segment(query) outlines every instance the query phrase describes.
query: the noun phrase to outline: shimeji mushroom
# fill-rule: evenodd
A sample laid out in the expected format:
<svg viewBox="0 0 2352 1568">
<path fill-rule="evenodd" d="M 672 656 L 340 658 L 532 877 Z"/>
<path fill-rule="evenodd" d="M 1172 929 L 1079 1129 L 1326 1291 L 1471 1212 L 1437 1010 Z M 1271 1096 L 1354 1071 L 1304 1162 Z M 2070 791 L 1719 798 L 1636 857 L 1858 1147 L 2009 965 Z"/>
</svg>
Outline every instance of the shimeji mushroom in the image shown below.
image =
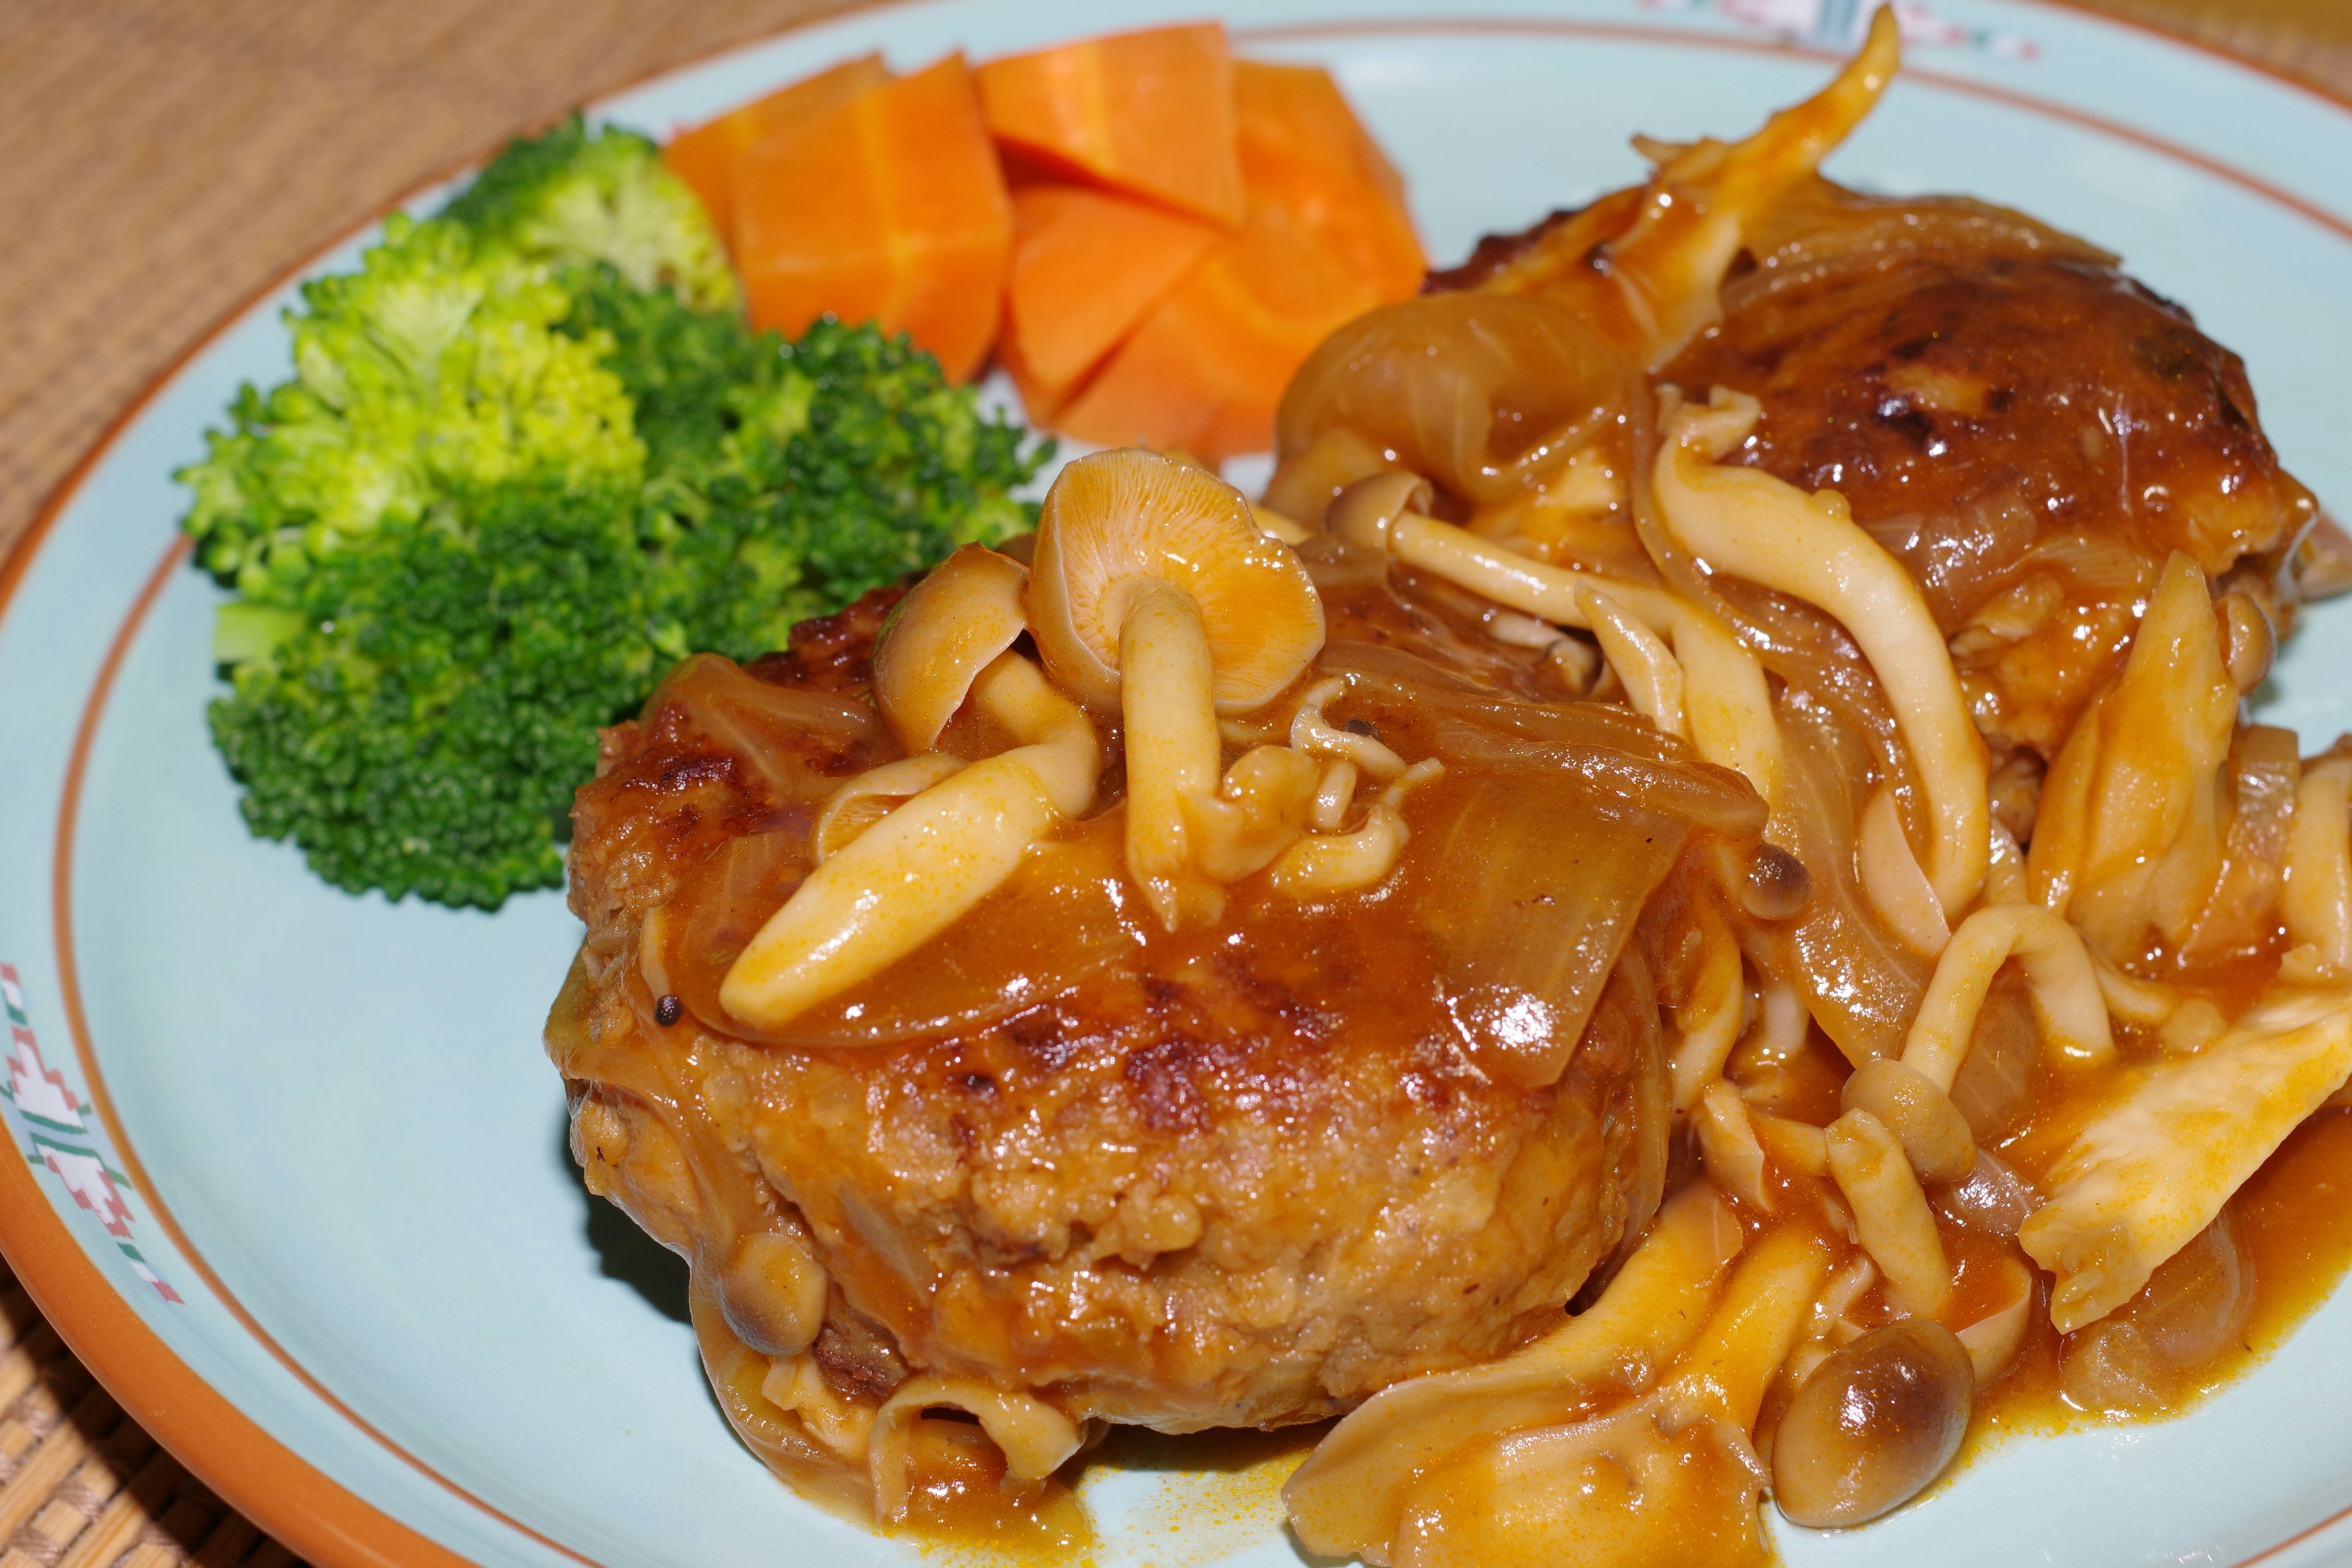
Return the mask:
<svg viewBox="0 0 2352 1568">
<path fill-rule="evenodd" d="M 1783 1514 L 1794 1523 L 1818 1528 L 1849 1526 L 1879 1517 L 1917 1495 L 1949 1466 L 1966 1435 L 1976 1382 L 1970 1354 L 1958 1336 L 1934 1321 L 1912 1316 L 1884 1325 L 1832 1353 L 1813 1371 L 1791 1400 L 1775 1432 L 1772 1465 L 1776 1500 Z"/>
<path fill-rule="evenodd" d="M 1368 1559 L 1439 1568 L 1500 1563 L 1577 1563 L 1587 1568 L 1643 1568 L 1662 1563 L 1752 1563 L 1765 1560 L 1759 1514 L 1762 1470 L 1748 1441 L 1768 1390 L 1796 1342 L 1828 1272 L 1829 1245 L 1800 1229 L 1768 1231 L 1738 1264 L 1694 1338 L 1659 1381 L 1633 1401 L 1607 1408 L 1605 1385 L 1581 1391 L 1607 1413 L 1591 1415 L 1591 1405 L 1565 1419 L 1513 1431 L 1490 1428 L 1423 1475 L 1408 1495 L 1399 1525 Z M 1642 1368 L 1629 1357 L 1618 1368 Z"/>
<path fill-rule="evenodd" d="M 1720 317 L 1719 287 L 1757 225 L 1845 138 L 1883 96 L 1900 62 L 1901 40 L 1894 5 L 1879 6 L 1862 47 L 1832 81 L 1811 99 L 1780 111 L 1752 135 L 1729 145 L 1708 137 L 1683 146 L 1637 139 L 1636 145 L 1658 165 L 1647 186 L 1599 199 L 1509 260 L 1482 288 L 1507 294 L 1534 294 L 1563 304 L 1654 371 Z"/>
<path fill-rule="evenodd" d="M 1866 1110 L 1897 1136 L 1920 1180 L 1942 1184 L 1965 1177 L 1974 1159 L 1973 1141 L 1964 1119 L 1949 1097 L 1994 977 L 2012 957 L 2024 971 L 2036 1025 L 2047 1054 L 2063 1062 L 2104 1063 L 2116 1056 L 2105 1000 L 2091 955 L 2074 928 L 2047 909 L 2032 904 L 1995 904 L 1971 913 L 1947 942 L 1909 1031 L 1901 1058 L 1867 1062 L 1848 1079 L 1843 1095 L 1845 1110 Z"/>
<path fill-rule="evenodd" d="M 1352 548 L 1374 552 L 1459 585 L 1506 607 L 1555 624 L 1587 629 L 1591 624 L 1580 595 L 1586 590 L 1603 591 L 1649 628 L 1660 632 L 1671 626 L 1676 602 L 1664 589 L 1553 565 L 1505 548 L 1469 531 L 1427 516 L 1434 496 L 1428 482 L 1413 474 L 1389 473 L 1359 481 L 1334 500 L 1325 520 L 1329 531 Z"/>
<path fill-rule="evenodd" d="M 1939 1314 L 1950 1303 L 1953 1279 L 1935 1221 L 1904 1144 L 1868 1110 L 1847 1110 L 1824 1130 L 1828 1171 L 1850 1206 L 1862 1246 L 1886 1279 L 1888 1302 L 1902 1312 L 1929 1316 Z"/>
<path fill-rule="evenodd" d="M 1037 647 L 1055 680 L 1098 712 L 1118 715 L 1124 726 L 1129 872 L 1168 927 L 1214 920 L 1223 909 L 1223 882 L 1268 861 L 1307 821 L 1320 771 L 1253 751 L 1221 792 L 1223 745 L 1218 719 L 1259 709 L 1295 681 L 1323 646 L 1321 602 L 1297 557 L 1255 522 L 1248 501 L 1213 473 L 1146 451 L 1129 448 L 1090 455 L 1066 467 L 1043 505 L 1026 603 Z"/>
<path fill-rule="evenodd" d="M 1385 473 L 1357 482 L 1332 500 L 1326 525 L 1341 542 L 1444 579 L 1523 616 L 1593 632 L 1627 688 L 1632 704 L 1662 730 L 1691 741 L 1707 760 L 1744 773 L 1770 806 L 1779 805 L 1783 757 L 1759 661 L 1710 615 L 1658 586 L 1546 563 L 1426 514 L 1434 496 L 1427 481 L 1409 473 Z"/>
<path fill-rule="evenodd" d="M 1575 1418 L 1596 1392 L 1673 1363 L 1698 1335 L 1746 1239 L 1738 1217 L 1709 1184 L 1699 1181 L 1672 1198 L 1594 1305 L 1498 1363 L 1410 1379 L 1380 1393 L 1339 1423 L 1292 1476 L 1283 1490 L 1292 1526 L 1306 1548 L 1318 1554 L 1388 1561 L 1418 1493 L 1458 1454 L 1475 1443 Z"/>
<path fill-rule="evenodd" d="M 1018 561 L 979 545 L 965 545 L 912 589 L 886 620 L 873 652 L 873 684 L 877 709 L 909 753 L 928 752 L 968 694 L 980 671 L 1014 643 L 1026 626 L 1024 595 L 1027 572 Z"/>
<path fill-rule="evenodd" d="M 1082 1429 L 1066 1414 L 1031 1394 L 1001 1390 L 973 1379 L 922 1374 L 903 1383 L 875 1415 L 867 1446 L 867 1463 L 877 1519 L 893 1522 L 904 1518 L 916 1486 L 912 1450 L 915 1425 L 929 1409 L 954 1409 L 971 1416 L 1004 1458 L 1006 1478 L 1016 1484 L 1035 1484 L 1049 1476 L 1083 1446 Z"/>
<path fill-rule="evenodd" d="M 1956 921 L 1978 897 L 1990 857 L 1990 817 L 1984 754 L 1943 637 L 1918 584 L 1893 557 L 1854 522 L 1843 497 L 1830 490 L 1809 494 L 1760 470 L 1718 463 L 1753 429 L 1760 409 L 1755 398 L 1718 389 L 1710 405 L 1672 408 L 1654 471 L 1654 491 L 1670 532 L 1712 569 L 1740 576 L 1815 605 L 1837 618 L 1859 645 L 1885 689 L 1926 804 L 1932 833 L 1925 868 L 1947 921 Z"/>
<path fill-rule="evenodd" d="M 931 940 L 1001 885 L 1058 820 L 1083 813 L 1091 800 L 1101 763 L 1100 741 L 1088 716 L 1010 647 L 1021 633 L 1021 567 L 1005 558 L 971 547 L 960 552 L 908 596 L 885 631 L 876 653 L 876 697 L 887 722 L 918 756 L 880 769 L 838 792 L 818 835 L 824 859 L 739 954 L 721 984 L 720 1002 L 734 1016 L 770 1030 L 875 974 Z M 967 694 L 984 715 L 1022 743 L 959 770 L 921 760 Z M 945 773 L 878 821 L 835 824 L 870 797 L 889 795 Z"/>
</svg>

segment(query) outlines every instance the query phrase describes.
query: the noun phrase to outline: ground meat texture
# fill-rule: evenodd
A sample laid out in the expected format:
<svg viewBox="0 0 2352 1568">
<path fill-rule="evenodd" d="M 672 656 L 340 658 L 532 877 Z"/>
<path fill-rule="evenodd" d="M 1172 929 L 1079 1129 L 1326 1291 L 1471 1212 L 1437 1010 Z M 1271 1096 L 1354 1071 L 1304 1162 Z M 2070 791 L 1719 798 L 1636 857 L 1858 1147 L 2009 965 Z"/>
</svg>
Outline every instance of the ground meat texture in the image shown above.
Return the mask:
<svg viewBox="0 0 2352 1568">
<path fill-rule="evenodd" d="M 1758 396 L 1764 412 L 1752 439 L 1731 460 L 1753 464 L 1807 489 L 1833 489 L 1921 583 L 1951 645 L 1979 723 L 1999 753 L 2024 746 L 2047 756 L 2121 658 L 2147 590 L 2169 552 L 2185 551 L 2217 579 L 2237 569 L 2277 617 L 2290 605 L 2268 570 L 2314 515 L 2310 495 L 2283 470 L 2257 423 L 2254 401 L 2240 359 L 2199 332 L 2189 315 L 2078 247 L 2065 254 L 2021 254 L 2013 233 L 1977 252 L 1953 243 L 1913 255 L 1883 246 L 1786 282 L 1752 277 L 1727 289 L 1727 318 L 1661 374 L 1699 397 L 1718 384 Z"/>
<path fill-rule="evenodd" d="M 904 1370 L 1036 1391 L 1073 1415 L 1179 1430 L 1316 1420 L 1414 1373 L 1490 1360 L 1541 1331 L 1654 1205 L 1666 1137 L 1661 1007 L 1640 933 L 1612 973 L 1564 1076 L 1531 1089 L 1482 1070 L 1449 1015 L 1430 940 L 1373 900 L 1303 908 L 1244 883 L 1218 928 L 1150 938 L 1077 984 L 982 1026 L 887 1047 L 807 1049 L 747 1040 L 713 1026 L 692 986 L 659 971 L 664 926 L 740 844 L 803 834 L 822 785 L 872 758 L 854 731 L 798 743 L 786 767 L 765 768 L 657 697 L 645 719 L 609 734 L 600 777 L 581 793 L 572 900 L 591 931 L 549 1037 L 582 1120 L 574 1137 L 594 1181 L 705 1273 L 750 1229 L 803 1236 L 830 1279 L 834 1305 L 813 1352 L 836 1394 L 868 1400 Z M 813 630 L 751 672 L 769 686 L 855 699 L 877 615 L 869 606 Z M 1451 635 L 1400 614 L 1378 625 L 1383 638 L 1444 658 Z M 1088 826 L 1115 857 L 1119 817 Z M 664 1028 L 662 998 L 684 993 L 683 1017 Z"/>
</svg>

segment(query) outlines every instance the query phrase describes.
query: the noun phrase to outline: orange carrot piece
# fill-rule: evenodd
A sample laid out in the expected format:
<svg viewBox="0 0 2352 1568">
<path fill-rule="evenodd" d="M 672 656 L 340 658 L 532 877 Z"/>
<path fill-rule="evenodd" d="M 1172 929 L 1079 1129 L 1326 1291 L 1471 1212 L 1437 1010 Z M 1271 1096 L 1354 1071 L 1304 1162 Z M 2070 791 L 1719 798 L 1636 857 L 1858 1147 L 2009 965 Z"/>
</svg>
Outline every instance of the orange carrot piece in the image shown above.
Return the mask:
<svg viewBox="0 0 2352 1568">
<path fill-rule="evenodd" d="M 1007 340 L 1015 342 L 1027 375 L 1044 386 L 1068 387 L 1109 353 L 1221 236 L 1215 226 L 1142 202 L 1071 185 L 1039 185 L 1013 192 L 1014 238 L 1009 274 Z"/>
<path fill-rule="evenodd" d="M 1271 446 L 1276 406 L 1293 372 L 1329 331 L 1383 300 L 1369 280 L 1335 253 L 1299 216 L 1270 203 L 1255 213 L 1244 231 L 1221 242 L 1148 318 L 1077 396 L 1051 418 L 1068 434 L 1102 444 L 1180 448 L 1211 464 Z"/>
<path fill-rule="evenodd" d="M 1333 173 L 1368 182 L 1401 209 L 1407 204 L 1403 179 L 1357 117 L 1335 80 L 1324 68 L 1242 60 L 1235 65 L 1237 135 L 1292 148 L 1297 155 L 1321 163 Z"/>
<path fill-rule="evenodd" d="M 978 367 L 997 332 L 1011 235 L 1011 207 L 970 76 L 961 57 L 951 56 L 914 76 L 889 80 L 752 144 L 737 161 L 735 184 L 738 258 L 755 325 L 796 334 L 824 313 L 905 333 L 938 357 L 950 378 L 963 381 Z"/>
<path fill-rule="evenodd" d="M 1045 384 L 1033 373 L 1020 352 L 1018 332 L 1009 329 L 1002 331 L 994 347 L 995 363 L 1008 374 L 1020 396 L 1028 422 L 1042 428 L 1056 428 L 1058 416 L 1077 388 L 1072 384 Z"/>
<path fill-rule="evenodd" d="M 1401 184 L 1327 74 L 1317 68 L 1236 64 L 1237 141 L 1252 209 L 1246 227 L 1209 252 L 1079 393 L 1044 418 L 1085 440 L 1181 448 L 1210 463 L 1270 446 L 1276 405 L 1291 374 L 1327 334 L 1362 311 L 1412 296 L 1419 288 L 1426 263 L 1400 196 Z"/>
<path fill-rule="evenodd" d="M 1427 264 L 1404 204 L 1402 180 L 1352 111 L 1329 75 L 1320 68 L 1244 61 L 1236 65 L 1237 143 L 1253 204 L 1279 203 L 1316 232 L 1338 257 L 1369 280 L 1383 301 L 1408 298 L 1418 289 Z"/>
<path fill-rule="evenodd" d="M 839 64 L 695 128 L 677 133 L 662 150 L 663 160 L 700 198 L 724 239 L 733 246 L 733 195 L 735 165 L 745 150 L 767 134 L 785 131 L 888 79 L 889 74 L 878 55 L 869 55 Z"/>
<path fill-rule="evenodd" d="M 1247 207 L 1235 147 L 1234 63 L 1222 24 L 1204 22 L 1093 39 L 986 62 L 976 70 L 990 132 L 1013 148 L 1118 189 L 1162 202 L 1230 226 L 1243 222 Z"/>
</svg>

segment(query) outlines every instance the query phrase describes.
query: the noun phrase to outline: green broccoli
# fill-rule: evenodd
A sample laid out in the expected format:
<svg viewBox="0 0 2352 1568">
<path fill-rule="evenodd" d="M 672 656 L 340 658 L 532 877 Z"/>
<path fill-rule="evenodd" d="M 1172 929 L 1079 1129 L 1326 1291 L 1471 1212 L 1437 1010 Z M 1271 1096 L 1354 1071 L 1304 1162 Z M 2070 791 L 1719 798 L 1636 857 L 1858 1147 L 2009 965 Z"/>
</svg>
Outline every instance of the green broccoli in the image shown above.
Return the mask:
<svg viewBox="0 0 2352 1568">
<path fill-rule="evenodd" d="M 306 283 L 302 311 L 289 313 L 297 374 L 266 395 L 245 386 L 229 410 L 232 429 L 209 436 L 210 458 L 180 475 L 196 492 L 186 527 L 198 539 L 200 563 L 251 599 L 292 605 L 304 577 L 323 557 L 363 542 L 382 528 L 418 524 L 453 494 L 513 479 L 552 478 L 577 484 L 635 478 L 646 464 L 625 385 L 605 363 L 611 343 L 553 330 L 572 306 L 568 291 L 539 268 L 475 243 L 466 229 L 443 219 L 420 223 L 395 214 L 356 272 Z"/>
<path fill-rule="evenodd" d="M 444 216 L 467 227 L 488 245 L 530 259 L 556 263 L 604 260 L 638 290 L 668 289 L 697 310 L 714 310 L 737 305 L 740 295 L 723 245 L 698 197 L 661 163 L 656 143 L 635 132 L 610 127 L 592 134 L 577 113 L 539 138 L 517 142 L 447 205 Z"/>
<path fill-rule="evenodd" d="M 1020 427 L 982 416 L 970 393 L 946 384 L 933 358 L 900 339 L 820 320 L 796 342 L 747 331 L 734 316 L 692 311 L 668 293 L 632 290 L 606 268 L 575 279 L 576 310 L 562 330 L 616 342 L 610 363 L 627 387 L 650 455 L 643 533 L 656 548 L 657 643 L 667 654 L 780 647 L 791 626 L 935 562 L 965 542 L 994 542 L 1033 525 L 1035 510 L 1011 496 L 1037 468 Z"/>
<path fill-rule="evenodd" d="M 707 219 L 639 137 L 586 133 L 576 120 L 535 141 L 517 143 L 436 217 L 393 220 L 356 272 L 308 284 L 291 324 L 297 374 L 267 393 L 243 388 L 205 460 L 185 470 L 198 563 L 238 595 L 221 607 L 214 649 L 230 684 L 208 715 L 255 833 L 299 845 L 314 870 L 337 887 L 494 909 L 512 891 L 561 884 L 571 795 L 593 771 L 595 728 L 633 711 L 672 661 L 701 648 L 745 658 L 782 644 L 789 627 L 976 539 L 993 541 L 1031 523 L 1034 510 L 1012 499 L 1048 452 L 945 383 L 932 358 L 870 329 L 821 322 L 796 343 L 747 329 Z M 728 287 L 712 310 L 711 258 Z"/>
</svg>

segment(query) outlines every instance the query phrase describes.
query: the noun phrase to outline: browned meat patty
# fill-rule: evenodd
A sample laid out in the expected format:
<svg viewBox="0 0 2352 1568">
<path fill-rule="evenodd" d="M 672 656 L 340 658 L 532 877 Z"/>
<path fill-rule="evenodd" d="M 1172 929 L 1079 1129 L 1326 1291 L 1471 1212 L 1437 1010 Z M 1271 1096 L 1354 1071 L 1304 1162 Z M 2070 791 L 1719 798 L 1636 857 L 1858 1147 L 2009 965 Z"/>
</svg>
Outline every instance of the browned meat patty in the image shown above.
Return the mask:
<svg viewBox="0 0 2352 1568">
<path fill-rule="evenodd" d="M 893 1043 L 849 1047 L 746 1039 L 715 1007 L 716 975 L 803 871 L 812 814 L 839 781 L 897 753 L 865 704 L 865 657 L 888 595 L 803 630 L 793 651 L 742 670 L 706 658 L 675 675 L 639 721 L 608 731 L 598 779 L 580 794 L 571 896 L 590 933 L 549 1036 L 575 1103 L 575 1145 L 594 1185 L 695 1263 L 704 1318 L 756 1352 L 763 1340 L 759 1289 L 728 1294 L 745 1235 L 805 1237 L 831 1281 L 831 1320 L 816 1354 L 837 1396 L 870 1404 L 914 1370 L 1039 1392 L 1069 1414 L 1177 1430 L 1301 1421 L 1338 1412 L 1404 1375 L 1488 1359 L 1544 1326 L 1658 1201 L 1667 1129 L 1660 1011 L 1685 981 L 1704 832 L 1638 802 L 1643 768 L 1754 801 L 1619 709 L 1570 716 L 1618 774 L 1559 767 L 1544 726 L 1488 749 L 1527 760 L 1520 785 L 1461 764 L 1410 798 L 1413 841 L 1386 892 L 1304 907 L 1244 883 L 1218 928 L 1171 935 L 1139 917 L 1123 883 L 1118 809 L 1089 820 L 943 939 L 874 984 L 875 1006 L 919 1022 Z M 1374 572 L 1325 563 L 1334 661 L 1367 670 L 1381 735 L 1410 757 L 1444 749 L 1488 707 L 1542 693 L 1538 662 L 1391 595 Z M 1475 925 L 1486 870 L 1523 877 L 1540 860 L 1545 884 L 1506 890 L 1562 915 L 1501 916 L 1565 944 L 1538 956 L 1571 981 L 1533 1026 L 1582 1033 L 1559 1081 L 1523 1088 L 1481 1049 L 1487 1033 L 1528 1026 L 1479 984 L 1495 947 Z M 1498 821 L 1573 837 L 1589 853 L 1490 852 L 1479 837 Z M 749 1436 L 760 1418 L 755 1364 L 728 1402 Z M 1452 692 L 1459 712 L 1427 713 L 1402 696 L 1416 679 Z M 830 1040 L 873 1026 L 856 1002 L 832 1015 Z"/>
<path fill-rule="evenodd" d="M 2188 312 L 2126 277 L 2109 254 L 2018 214 L 1960 197 L 1874 198 L 1815 179 L 1805 183 L 1757 226 L 1722 292 L 1723 318 L 1655 378 L 1702 399 L 1718 384 L 1759 399 L 1762 417 L 1749 443 L 1732 457 L 1808 489 L 1833 489 L 1921 583 L 1948 637 L 1979 726 L 2023 797 L 2003 815 L 2023 832 L 2040 766 L 2116 668 L 2163 561 L 2179 549 L 2251 604 L 2272 640 L 2286 632 L 2298 593 L 2289 560 L 2319 514 L 2310 493 L 2283 469 L 2260 425 L 2241 359 L 2199 331 Z M 1478 289 L 1573 214 L 1558 212 L 1522 234 L 1487 237 L 1462 266 L 1429 278 L 1428 289 Z"/>
<path fill-rule="evenodd" d="M 1755 242 L 1754 268 L 1726 289 L 1724 320 L 1662 374 L 1700 395 L 1719 384 L 1759 397 L 1764 413 L 1748 447 L 1735 458 L 1807 489 L 1835 489 L 1921 582 L 1948 635 L 1979 727 L 2000 752 L 2028 747 L 2046 757 L 2116 665 L 2156 573 L 2171 551 L 2187 551 L 2207 573 L 2251 594 L 2275 622 L 2292 611 L 2293 585 L 2274 581 L 2283 555 L 2316 515 L 2310 494 L 2284 471 L 2262 431 L 2241 359 L 2200 332 L 2187 312 L 2123 275 L 2111 258 L 2015 215 L 1958 200 L 1874 201 L 1819 183 L 1800 194 Z"/>
</svg>

